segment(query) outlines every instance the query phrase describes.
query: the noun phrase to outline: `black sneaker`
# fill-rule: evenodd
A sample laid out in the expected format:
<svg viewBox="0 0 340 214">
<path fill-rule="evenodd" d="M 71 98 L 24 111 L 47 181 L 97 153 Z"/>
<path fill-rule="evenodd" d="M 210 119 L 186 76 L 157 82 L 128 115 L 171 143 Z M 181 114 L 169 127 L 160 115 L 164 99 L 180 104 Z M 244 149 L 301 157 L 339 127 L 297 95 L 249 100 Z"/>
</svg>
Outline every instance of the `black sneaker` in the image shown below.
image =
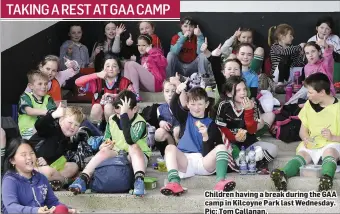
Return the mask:
<svg viewBox="0 0 340 214">
<path fill-rule="evenodd" d="M 287 181 L 288 181 L 286 176 L 283 171 L 279 170 L 280 169 L 276 169 L 271 172 L 271 178 L 277 190 L 282 191 L 287 191 Z"/>
<path fill-rule="evenodd" d="M 323 175 L 320 179 L 319 184 L 319 191 L 327 191 L 331 189 L 332 189 L 333 183 L 333 178 L 327 175 Z"/>
</svg>

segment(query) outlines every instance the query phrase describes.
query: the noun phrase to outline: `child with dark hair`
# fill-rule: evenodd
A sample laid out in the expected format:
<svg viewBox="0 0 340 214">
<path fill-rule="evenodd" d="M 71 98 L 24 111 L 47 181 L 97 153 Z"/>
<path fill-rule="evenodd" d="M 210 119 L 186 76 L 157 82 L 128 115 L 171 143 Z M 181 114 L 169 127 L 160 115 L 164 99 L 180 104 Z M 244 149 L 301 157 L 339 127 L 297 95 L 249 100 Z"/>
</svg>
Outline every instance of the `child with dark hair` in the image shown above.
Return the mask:
<svg viewBox="0 0 340 214">
<path fill-rule="evenodd" d="M 180 96 L 187 87 L 187 81 L 177 85 L 176 93 L 173 96 L 170 103 L 170 108 L 174 115 L 180 124 L 181 139 L 180 139 L 177 147 L 174 145 L 168 145 L 165 150 L 165 159 L 168 172 L 168 183 L 161 189 L 161 193 L 165 195 L 178 195 L 184 192 L 184 190 L 180 183 L 181 178 L 185 178 L 192 177 L 196 175 L 211 175 L 216 172 L 216 184 L 213 190 L 224 191 L 232 191 L 235 187 L 235 182 L 230 180 L 226 180 L 227 169 L 228 165 L 228 155 L 226 146 L 223 143 L 220 131 L 214 121 L 206 116 L 205 112 L 209 105 L 209 99 L 205 90 L 200 87 L 194 87 L 187 92 L 187 107 L 189 111 L 184 110 L 180 102 Z"/>
<path fill-rule="evenodd" d="M 151 150 L 147 144 L 147 130 L 146 122 L 142 116 L 136 112 L 138 111 L 136 96 L 133 92 L 126 90 L 120 92 L 113 103 L 115 114 L 110 117 L 107 124 L 104 139 L 99 148 L 99 152 L 94 156 L 79 176 L 69 187 L 70 190 L 76 194 L 85 192 L 90 182 L 96 167 L 106 159 L 116 156 L 120 150 L 125 150 L 128 154 L 128 158 L 132 164 L 135 175 L 135 180 L 133 194 L 138 195 L 145 195 L 144 186 L 144 179 L 146 167 L 151 154 Z"/>
<path fill-rule="evenodd" d="M 311 75 L 305 80 L 304 84 L 308 91 L 308 100 L 299 113 L 299 117 L 301 121 L 300 136 L 303 142 L 301 142 L 296 151 L 296 156 L 287 163 L 283 168 L 272 170 L 271 177 L 277 190 L 287 190 L 287 179 L 294 176 L 298 175 L 301 166 L 311 164 L 318 165 L 321 159 L 322 163 L 322 175 L 319 184 L 319 191 L 326 191 L 332 189 L 333 184 L 333 180 L 336 170 L 340 152 L 340 129 L 339 125 L 340 117 L 340 104 L 339 100 L 331 95 L 331 83 L 328 77 L 322 73 L 316 73 Z"/>
<path fill-rule="evenodd" d="M 78 24 L 72 24 L 69 29 L 69 34 L 70 40 L 65 41 L 61 46 L 60 49 L 60 69 L 64 70 L 67 68 L 65 64 L 67 59 L 71 60 L 75 60 L 78 64 L 80 68 L 83 68 L 88 67 L 89 63 L 90 63 L 89 59 L 89 55 L 88 48 L 80 42 L 83 34 L 82 27 Z"/>
<path fill-rule="evenodd" d="M 112 102 L 119 92 L 128 88 L 132 84 L 130 80 L 126 78 L 121 75 L 122 70 L 122 66 L 120 61 L 117 56 L 111 53 L 107 53 L 104 59 L 104 63 L 101 72 L 87 75 L 81 77 L 76 80 L 76 85 L 85 88 L 86 91 L 93 93 L 92 106 L 90 117 L 92 122 L 95 124 L 100 124 L 103 118 L 103 113 L 106 121 L 112 114 L 114 112 Z"/>
<path fill-rule="evenodd" d="M 332 46 L 333 50 L 334 58 L 337 62 L 340 62 L 340 38 L 335 34 L 334 33 L 334 22 L 332 17 L 330 16 L 324 16 L 326 17 L 321 17 L 317 20 L 316 27 L 317 34 L 309 39 L 308 42 L 312 41 L 317 42 L 320 40 L 325 40 L 327 44 Z M 322 46 L 321 47 L 322 53 L 324 53 L 326 47 Z"/>
<path fill-rule="evenodd" d="M 162 50 L 158 48 L 152 47 L 152 37 L 147 34 L 143 34 L 138 37 L 138 50 L 142 56 L 141 61 L 141 65 L 133 61 L 129 61 L 125 62 L 124 69 L 124 76 L 129 79 L 130 79 L 133 84 L 132 86 L 137 96 L 137 100 L 141 102 L 140 92 L 139 94 L 141 88 L 143 91 L 154 92 L 158 92 L 162 91 L 162 86 L 163 82 L 166 77 L 166 70 L 167 63 L 166 59 L 163 54 Z"/>
<path fill-rule="evenodd" d="M 263 153 L 257 154 L 258 167 L 260 171 L 264 170 L 268 171 L 268 163 L 274 159 L 277 155 L 277 146 L 266 142 L 259 142 L 257 138 L 256 133 L 259 128 L 261 119 L 260 116 L 259 105 L 257 101 L 250 100 L 248 97 L 248 92 L 247 87 L 243 78 L 239 76 L 233 76 L 228 78 L 224 87 L 225 99 L 219 103 L 214 107 L 217 109 L 216 124 L 221 128 L 221 132 L 234 144 L 240 149 L 242 145 L 247 149 L 252 145 L 262 147 Z"/>
<path fill-rule="evenodd" d="M 152 37 L 152 47 L 161 49 L 162 51 L 162 47 L 161 42 L 158 36 L 154 33 L 155 29 L 155 24 L 153 22 L 149 21 L 143 21 L 139 22 L 138 26 L 140 33 L 141 34 L 148 35 Z"/>
<path fill-rule="evenodd" d="M 171 42 L 171 46 L 170 51 L 167 56 L 168 65 L 167 69 L 167 77 L 171 77 L 175 76 L 176 72 L 186 77 L 190 77 L 192 74 L 197 73 L 201 76 L 207 74 L 208 70 L 208 61 L 207 59 L 200 49 L 204 41 L 204 37 L 199 27 L 194 20 L 190 17 L 185 17 L 180 21 L 181 27 L 181 31 L 172 37 Z"/>
<path fill-rule="evenodd" d="M 39 172 L 35 170 L 37 163 L 37 158 L 35 153 L 29 142 L 26 140 L 15 138 L 10 143 L 8 147 L 5 163 L 4 162 L 6 173 L 2 181 L 2 213 L 53 213 L 58 205 L 65 207 L 65 205 L 61 204 L 58 199 L 54 194 L 49 182 L 45 176 Z M 68 213 L 76 213 L 76 209 L 71 209 L 65 208 L 68 209 Z"/>
<path fill-rule="evenodd" d="M 333 83 L 334 61 L 332 54 L 333 50 L 333 46 L 329 45 L 326 41 L 326 36 L 325 39 L 320 39 L 316 42 L 312 41 L 307 43 L 304 48 L 304 52 L 308 62 L 305 66 L 303 70 L 302 77 L 301 75 L 300 81 L 302 81 L 306 78 L 312 74 L 317 73 L 321 73 L 325 74 L 329 78 L 331 85 L 331 92 L 334 96 L 336 93 Z M 300 99 L 307 100 L 307 89 L 303 86 L 286 104 L 296 103 Z M 324 49 L 323 55 L 321 50 L 322 45 Z"/>
</svg>

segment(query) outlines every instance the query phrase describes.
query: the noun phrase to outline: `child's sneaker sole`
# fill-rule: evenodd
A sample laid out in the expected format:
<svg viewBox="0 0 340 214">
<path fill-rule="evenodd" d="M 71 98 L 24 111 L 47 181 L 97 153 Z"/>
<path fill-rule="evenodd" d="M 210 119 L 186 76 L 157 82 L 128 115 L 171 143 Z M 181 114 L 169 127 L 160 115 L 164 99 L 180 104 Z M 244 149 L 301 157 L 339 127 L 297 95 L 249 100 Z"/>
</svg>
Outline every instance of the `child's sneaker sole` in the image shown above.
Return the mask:
<svg viewBox="0 0 340 214">
<path fill-rule="evenodd" d="M 234 189 L 236 186 L 236 182 L 232 181 L 228 182 L 224 187 L 224 190 L 222 190 L 228 192 L 233 190 L 234 190 Z"/>
<path fill-rule="evenodd" d="M 79 188 L 71 188 L 73 187 L 69 188 L 69 192 L 70 191 L 75 195 L 81 194 L 81 192 Z"/>
<path fill-rule="evenodd" d="M 333 179 L 331 177 L 323 175 L 320 179 L 319 186 L 319 191 L 327 191 L 331 189 L 332 189 L 333 185 Z"/>
<path fill-rule="evenodd" d="M 49 182 L 53 190 L 53 191 L 57 191 L 61 190 L 63 185 L 61 181 L 57 180 L 54 180 Z"/>
<path fill-rule="evenodd" d="M 186 191 L 187 193 L 187 188 L 183 188 L 183 191 L 181 192 L 176 193 L 171 190 L 172 189 L 165 188 L 161 190 L 161 193 L 166 196 L 179 196 L 185 193 Z"/>
<path fill-rule="evenodd" d="M 282 171 L 278 169 L 275 169 L 271 174 L 271 178 L 273 182 L 276 189 L 280 191 L 283 190 L 283 191 L 287 191 L 287 182 L 285 176 L 284 176 Z"/>
</svg>

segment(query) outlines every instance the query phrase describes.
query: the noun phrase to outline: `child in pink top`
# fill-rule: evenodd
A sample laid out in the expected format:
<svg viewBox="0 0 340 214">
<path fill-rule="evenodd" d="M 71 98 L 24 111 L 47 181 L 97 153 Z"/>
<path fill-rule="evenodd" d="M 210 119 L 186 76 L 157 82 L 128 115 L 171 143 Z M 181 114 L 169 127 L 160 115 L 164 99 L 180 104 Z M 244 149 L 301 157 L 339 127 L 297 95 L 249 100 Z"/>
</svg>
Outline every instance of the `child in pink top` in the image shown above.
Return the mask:
<svg viewBox="0 0 340 214">
<path fill-rule="evenodd" d="M 333 46 L 329 45 L 326 41 L 327 41 L 327 38 L 323 38 L 325 39 L 320 39 L 316 42 L 309 42 L 305 45 L 304 50 L 306 57 L 308 61 L 307 66 L 306 64 L 304 68 L 305 78 L 306 78 L 312 74 L 315 73 L 323 73 L 328 76 L 329 79 L 331 83 L 333 83 L 334 62 L 333 53 Z M 334 96 L 336 92 L 335 91 L 334 86 L 335 85 L 331 84 L 331 91 Z M 321 48 L 321 47 L 324 49 L 323 58 L 321 58 L 322 53 Z"/>
<path fill-rule="evenodd" d="M 326 75 L 329 79 L 331 83 L 331 92 L 334 97 L 336 93 L 333 83 L 334 59 L 332 54 L 334 47 L 326 43 L 327 39 L 326 36 L 322 41 L 321 39 L 316 42 L 312 41 L 309 42 L 305 45 L 304 50 L 308 62 L 302 71 L 302 78 L 299 80 L 303 80 L 309 76 L 314 73 L 322 73 Z M 285 105 L 291 104 L 298 103 L 299 99 L 307 100 L 307 96 L 308 90 L 304 87 L 302 87 Z M 322 53 L 321 47 L 324 49 L 323 56 L 321 59 Z"/>
<path fill-rule="evenodd" d="M 133 61 L 129 61 L 125 63 L 124 70 L 124 74 L 126 78 L 130 79 L 133 84 L 133 88 L 137 95 L 137 100 L 140 101 L 139 90 L 142 89 L 143 91 L 156 92 L 162 92 L 162 84 L 166 77 L 166 73 L 167 61 L 163 54 L 162 50 L 158 48 L 152 48 L 152 36 L 145 34 L 138 36 L 138 50 L 142 56 L 141 61 L 141 65 Z"/>
</svg>

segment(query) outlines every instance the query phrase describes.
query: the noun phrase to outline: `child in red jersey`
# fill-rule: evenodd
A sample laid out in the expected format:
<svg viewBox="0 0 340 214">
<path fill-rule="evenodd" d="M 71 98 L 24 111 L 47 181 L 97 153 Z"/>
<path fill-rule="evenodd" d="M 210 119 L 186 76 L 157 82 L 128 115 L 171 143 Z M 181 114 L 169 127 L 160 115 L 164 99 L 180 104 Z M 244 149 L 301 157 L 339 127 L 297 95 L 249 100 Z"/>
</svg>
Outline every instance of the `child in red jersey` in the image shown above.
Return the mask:
<svg viewBox="0 0 340 214">
<path fill-rule="evenodd" d="M 170 51 L 167 56 L 168 65 L 167 68 L 167 77 L 174 77 L 177 72 L 182 75 L 189 77 L 193 74 L 198 72 L 201 76 L 207 73 L 208 69 L 208 61 L 205 55 L 200 51 L 201 47 L 204 42 L 204 37 L 198 25 L 194 21 L 191 17 L 185 17 L 181 22 L 181 31 L 172 37 Z"/>
</svg>

